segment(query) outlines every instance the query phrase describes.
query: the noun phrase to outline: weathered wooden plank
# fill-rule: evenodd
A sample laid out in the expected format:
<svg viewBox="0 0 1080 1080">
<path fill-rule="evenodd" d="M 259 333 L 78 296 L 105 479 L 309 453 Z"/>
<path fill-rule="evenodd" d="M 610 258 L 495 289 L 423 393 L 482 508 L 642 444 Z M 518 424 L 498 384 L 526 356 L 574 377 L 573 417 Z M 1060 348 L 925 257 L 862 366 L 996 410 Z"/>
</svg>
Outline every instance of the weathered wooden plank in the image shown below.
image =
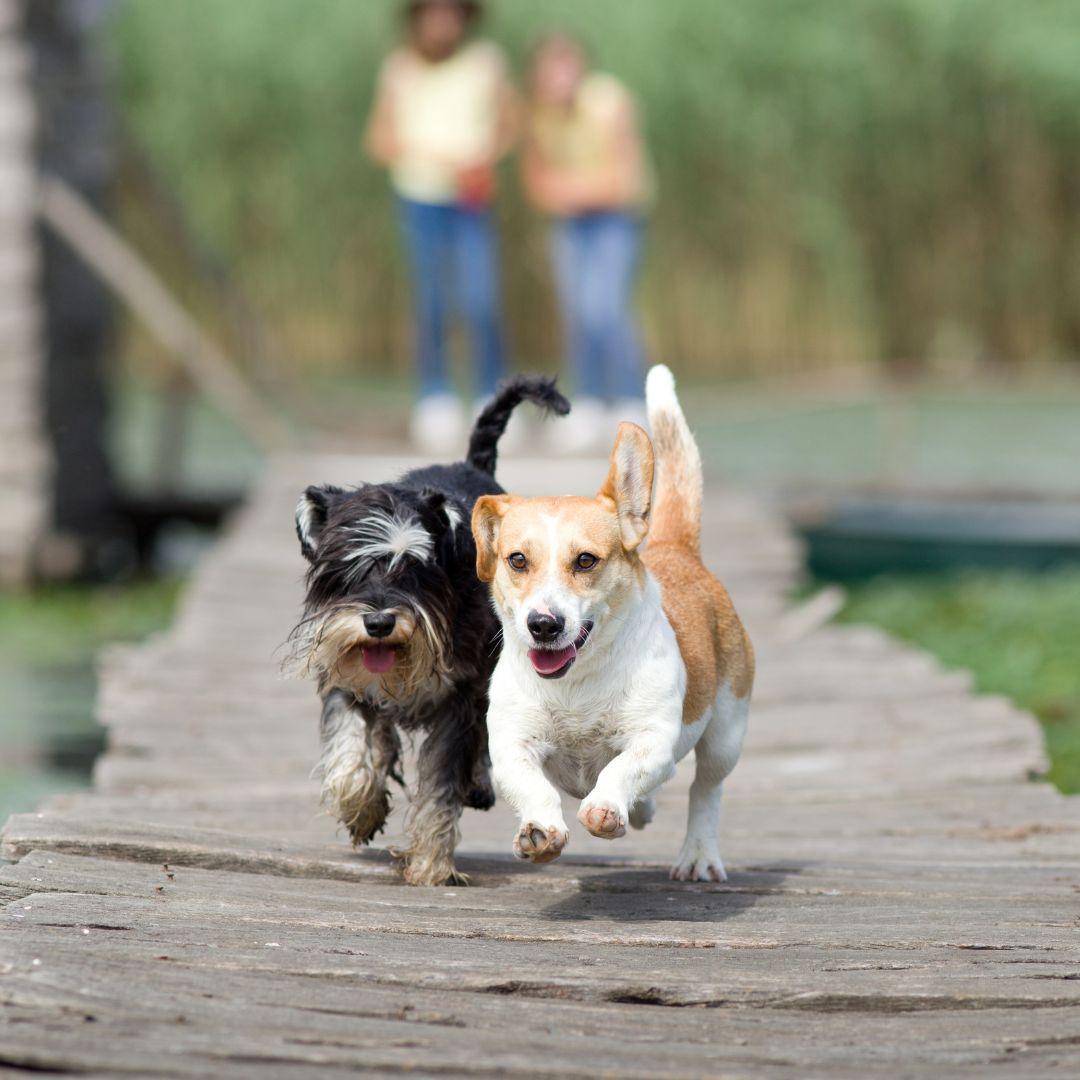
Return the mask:
<svg viewBox="0 0 1080 1080">
<path fill-rule="evenodd" d="M 588 1001 L 631 1002 L 716 1008 L 789 1008 L 811 1013 L 836 1011 L 907 1011 L 949 1009 L 1076 1007 L 1080 1000 L 1075 957 L 1059 965 L 1045 948 L 1021 944 L 1005 950 L 940 946 L 830 945 L 826 959 L 817 944 L 778 945 L 737 940 L 709 947 L 681 948 L 540 939 L 522 933 L 517 939 L 357 929 L 355 921 L 343 915 L 335 926 L 236 918 L 174 910 L 168 900 L 37 895 L 23 919 L 0 926 L 0 957 L 4 963 L 28 964 L 59 947 L 79 948 L 87 966 L 107 955 L 153 966 L 165 962 L 195 966 L 206 971 L 243 969 L 271 976 L 276 972 L 354 979 L 389 985 Z"/>
<path fill-rule="evenodd" d="M 857 830 L 900 835 L 925 832 L 930 836 L 955 835 L 1015 844 L 1034 832 L 1062 833 L 1076 830 L 1075 804 L 1044 784 L 1010 783 L 926 791 L 917 801 L 860 785 L 841 790 L 804 790 L 794 785 L 780 791 L 734 793 L 726 801 L 724 829 L 755 828 L 764 833 L 775 832 L 822 834 L 823 829 L 842 821 L 845 834 Z M 40 812 L 91 820 L 120 820 L 128 810 L 155 824 L 187 825 L 200 821 L 209 828 L 227 822 L 238 831 L 281 833 L 283 820 L 302 824 L 304 831 L 321 817 L 316 812 L 317 784 L 308 777 L 293 775 L 284 782 L 253 777 L 231 783 L 130 793 L 75 792 L 56 796 L 45 804 Z M 635 845 L 659 831 L 677 837 L 684 807 L 681 783 L 674 783 L 659 794 L 657 820 L 631 842 Z M 498 836 L 513 819 L 498 806 L 492 811 L 468 819 L 470 837 Z M 618 844 L 604 844 L 605 850 L 622 850 Z M 239 822 L 249 822 L 250 828 L 238 829 Z"/>
<path fill-rule="evenodd" d="M 828 1033 L 809 1051 L 783 1039 L 762 1038 L 775 1024 L 775 1015 L 763 1010 L 752 1025 L 725 1015 L 714 1022 L 726 1035 L 707 1047 L 656 1038 L 652 1043 L 616 1038 L 626 1019 L 612 1029 L 580 1035 L 575 1013 L 558 1025 L 543 1023 L 544 1011 L 533 1001 L 502 1033 L 456 1030 L 452 1024 L 411 1021 L 407 1005 L 400 1023 L 318 1014 L 305 1026 L 270 1023 L 246 1037 L 246 1024 L 269 1010 L 219 1009 L 213 1018 L 196 1010 L 191 1027 L 159 1022 L 134 1025 L 108 1019 L 79 1027 L 77 1019 L 40 1010 L 24 1018 L 48 1027 L 54 1035 L 45 1046 L 24 1037 L 0 1050 L 0 1058 L 45 1070 L 76 1064 L 81 1075 L 88 1059 L 111 1070 L 108 1075 L 137 1069 L 139 1075 L 320 1076 L 347 1069 L 386 1075 L 407 1072 L 423 1075 L 604 1077 L 699 1076 L 889 1076 L 940 1076 L 943 1065 L 954 1076 L 985 1076 L 987 1066 L 1066 1069 L 1077 1057 L 1066 1036 L 1054 1035 L 1051 1015 L 1040 1016 L 1034 1030 L 1006 1028 L 1007 1036 L 993 1030 L 1003 1017 L 999 1011 L 984 1017 L 961 1016 L 960 1025 L 966 1037 L 951 1046 L 926 1042 L 921 1016 L 890 1024 L 827 1021 Z M 877 1036 L 866 1059 L 856 1064 L 849 1046 Z M 910 1044 L 903 1057 L 893 1048 Z"/>
<path fill-rule="evenodd" d="M 1028 803 L 1028 817 L 1010 815 L 1007 791 L 990 786 L 984 799 L 955 803 L 944 820 L 901 795 L 876 808 L 856 801 L 790 802 L 771 810 L 763 804 L 767 793 L 745 806 L 732 795 L 722 826 L 722 842 L 730 867 L 774 862 L 834 865 L 853 860 L 927 863 L 948 860 L 957 864 L 1076 860 L 1080 855 L 1080 836 L 1069 802 L 1051 797 Z M 4 833 L 9 852 L 19 855 L 36 848 L 84 853 L 98 851 L 135 859 L 180 860 L 216 868 L 241 865 L 252 871 L 351 877 L 376 853 L 355 854 L 335 833 L 334 822 L 317 814 L 314 792 L 308 802 L 301 796 L 293 801 L 294 814 L 285 812 L 289 803 L 263 811 L 258 802 L 240 809 L 225 801 L 219 814 L 213 809 L 187 816 L 168 801 L 144 807 L 133 822 L 120 816 L 109 818 L 81 808 L 76 815 L 44 813 L 12 817 Z M 642 860 L 666 866 L 680 843 L 686 803 L 665 797 L 658 802 L 658 818 L 646 831 L 615 842 L 596 841 L 573 822 L 574 803 L 566 801 L 572 833 L 566 858 L 578 861 Z M 507 861 L 515 823 L 504 806 L 487 813 L 466 811 L 461 852 L 485 860 Z M 391 818 L 384 842 L 393 842 L 401 833 L 399 809 Z M 251 831 L 214 827 L 225 814 Z M 1027 789 L 1017 788 L 1018 803 L 1023 807 Z M 273 804 L 272 792 L 260 796 Z"/>
<path fill-rule="evenodd" d="M 952 751 L 936 757 L 931 746 L 899 749 L 892 760 L 876 750 L 784 749 L 746 761 L 742 774 L 731 782 L 730 794 L 733 799 L 743 792 L 757 794 L 788 791 L 796 782 L 804 791 L 826 794 L 853 775 L 868 793 L 897 798 L 906 795 L 914 799 L 949 785 L 997 785 L 1025 781 L 1038 774 L 1045 761 L 1026 736 L 996 738 L 977 734 L 955 740 Z M 140 753 L 103 758 L 96 772 L 98 785 L 114 790 L 188 789 L 193 785 L 221 786 L 234 779 L 242 783 L 245 776 L 236 776 L 238 767 L 254 764 L 233 746 L 224 744 L 209 760 L 198 753 L 147 757 Z M 269 758 L 259 764 L 258 778 L 287 780 L 302 765 L 309 769 L 315 758 L 305 737 L 288 745 L 288 757 Z"/>
<path fill-rule="evenodd" d="M 1021 873 L 1003 874 L 1000 863 L 970 864 L 960 876 L 948 861 L 923 863 L 916 883 L 908 867 L 884 861 L 748 868 L 733 872 L 729 883 L 676 884 L 641 873 L 651 867 L 641 861 L 595 864 L 559 862 L 540 869 L 514 863 L 515 871 L 501 875 L 493 886 L 478 882 L 451 890 L 402 889 L 396 881 L 370 881 L 364 888 L 393 888 L 393 903 L 407 903 L 416 895 L 425 904 L 454 892 L 458 903 L 491 905 L 518 904 L 517 891 L 524 890 L 551 897 L 578 892 L 593 892 L 658 895 L 679 901 L 676 910 L 688 907 L 696 915 L 703 896 L 743 893 L 754 895 L 803 895 L 913 898 L 922 895 L 961 905 L 967 897 L 995 898 L 1016 910 L 1038 895 L 1064 901 L 1076 896 L 1075 872 L 1071 865 L 1028 864 Z M 157 895 L 157 885 L 176 885 L 160 863 L 138 862 L 34 850 L 18 861 L 0 866 L 0 883 L 22 895 L 29 891 L 86 892 L 139 896 Z M 183 868 L 186 885 L 194 889 L 254 891 L 263 896 L 295 897 L 312 893 L 352 900 L 362 892 L 354 880 L 261 876 L 225 870 L 210 870 L 170 863 L 171 873 Z"/>
<path fill-rule="evenodd" d="M 548 868 L 525 867 L 508 858 L 511 815 L 466 813 L 461 860 L 476 888 L 406 890 L 383 852 L 353 853 L 316 810 L 317 786 L 306 776 L 315 752 L 316 705 L 310 687 L 278 679 L 279 648 L 300 605 L 300 566 L 289 521 L 295 492 L 310 482 L 382 479 L 411 464 L 402 460 L 306 459 L 280 461 L 195 578 L 173 630 L 148 646 L 114 651 L 103 664 L 99 715 L 110 727 L 111 751 L 98 766 L 99 793 L 55 799 L 48 813 L 13 818 L 5 832 L 6 850 L 22 861 L 0 871 L 1 1013 L 0 1064 L 153 1074 L 301 1075 L 351 1069 L 506 1075 L 876 1075 L 984 1075 L 989 1068 L 1059 1073 L 1080 1061 L 1080 955 L 1074 929 L 1080 826 L 1077 804 L 1025 779 L 1045 763 L 1034 722 L 1004 702 L 970 697 L 968 679 L 869 628 L 823 627 L 799 643 L 783 640 L 784 592 L 798 577 L 799 549 L 772 515 L 729 493 L 707 500 L 705 554 L 724 574 L 757 639 L 761 675 L 746 756 L 728 787 L 723 841 L 732 877 L 728 885 L 673 886 L 663 869 L 680 840 L 689 776 L 685 766 L 661 794 L 651 828 L 611 845 L 574 833 L 567 858 Z M 506 463 L 507 486 L 575 492 L 603 463 L 556 463 L 539 478 L 527 463 Z"/>
<path fill-rule="evenodd" d="M 203 1056 L 183 1035 L 193 1027 L 213 1030 L 218 1054 L 237 1051 L 245 1033 L 256 1032 L 265 1040 L 259 1050 L 265 1059 L 280 1043 L 299 1038 L 306 1047 L 347 1048 L 369 1068 L 382 1050 L 393 1052 L 403 1039 L 444 1049 L 445 1028 L 465 1034 L 474 1069 L 490 1067 L 527 1047 L 542 1057 L 525 1063 L 523 1073 L 538 1076 L 539 1061 L 562 1074 L 574 1065 L 604 1072 L 617 1066 L 623 1076 L 647 1065 L 655 1076 L 677 1064 L 681 1075 L 698 1075 L 722 1063 L 760 1070 L 769 1066 L 829 1069 L 831 1075 L 844 1075 L 855 1061 L 861 1068 L 902 1065 L 906 1076 L 919 1066 L 1012 1064 L 1053 1053 L 1062 1064 L 1078 1052 L 1068 1041 L 1078 1028 L 1073 1009 L 1026 1009 L 1019 1024 L 1007 1010 L 915 1011 L 892 1015 L 847 1011 L 812 1014 L 817 1037 L 807 1040 L 808 1014 L 795 1010 L 690 1010 L 531 998 L 518 994 L 443 993 L 311 976 L 279 975 L 271 980 L 244 971 L 217 970 L 210 992 L 200 971 L 169 962 L 167 978 L 155 977 L 161 961 L 149 969 L 109 958 L 89 969 L 73 951 L 55 953 L 49 963 L 5 981 L 0 994 L 26 1014 L 32 1009 L 60 1037 L 36 1063 L 57 1063 L 83 1048 L 71 1046 L 92 1017 L 96 1052 L 108 1038 L 116 1061 L 129 1062 L 135 1050 L 151 1073 Z M 455 1060 L 453 1054 L 439 1058 L 444 1067 Z"/>
<path fill-rule="evenodd" d="M 637 868 L 564 867 L 562 875 L 516 874 L 491 887 L 410 890 L 396 882 L 364 884 L 265 877 L 184 867 L 139 865 L 36 852 L 14 867 L 0 869 L 0 885 L 23 891 L 25 903 L 12 905 L 8 915 L 18 921 L 55 906 L 51 893 L 76 894 L 73 905 L 89 895 L 165 902 L 171 915 L 212 916 L 244 923 L 340 927 L 387 933 L 429 934 L 439 939 L 537 941 L 681 948 L 778 948 L 811 942 L 826 947 L 872 942 L 874 948 L 924 949 L 929 946 L 988 952 L 1044 951 L 1048 962 L 1080 968 L 1080 940 L 1059 919 L 1061 908 L 1076 896 L 1070 879 L 1060 871 L 1037 874 L 1030 884 L 1001 880 L 999 871 L 982 868 L 960 881 L 919 874 L 920 889 L 912 890 L 911 877 L 883 867 L 873 873 L 842 877 L 763 870 L 736 873 L 728 885 L 682 888 Z"/>
</svg>

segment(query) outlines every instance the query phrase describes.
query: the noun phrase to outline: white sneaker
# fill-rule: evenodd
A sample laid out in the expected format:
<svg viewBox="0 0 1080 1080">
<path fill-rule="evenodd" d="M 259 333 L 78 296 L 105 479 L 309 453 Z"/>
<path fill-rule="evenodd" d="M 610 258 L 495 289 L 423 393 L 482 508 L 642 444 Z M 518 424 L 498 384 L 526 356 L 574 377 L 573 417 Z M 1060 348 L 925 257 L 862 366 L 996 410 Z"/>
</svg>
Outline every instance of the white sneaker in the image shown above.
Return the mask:
<svg viewBox="0 0 1080 1080">
<path fill-rule="evenodd" d="M 573 402 L 571 413 L 550 426 L 546 441 L 551 452 L 565 456 L 578 456 L 608 452 L 611 442 L 606 405 L 598 398 L 582 397 Z"/>
<path fill-rule="evenodd" d="M 410 441 L 416 450 L 428 456 L 461 458 L 465 451 L 465 411 L 459 399 L 454 394 L 437 394 L 421 398 L 414 407 L 409 426 Z"/>
</svg>

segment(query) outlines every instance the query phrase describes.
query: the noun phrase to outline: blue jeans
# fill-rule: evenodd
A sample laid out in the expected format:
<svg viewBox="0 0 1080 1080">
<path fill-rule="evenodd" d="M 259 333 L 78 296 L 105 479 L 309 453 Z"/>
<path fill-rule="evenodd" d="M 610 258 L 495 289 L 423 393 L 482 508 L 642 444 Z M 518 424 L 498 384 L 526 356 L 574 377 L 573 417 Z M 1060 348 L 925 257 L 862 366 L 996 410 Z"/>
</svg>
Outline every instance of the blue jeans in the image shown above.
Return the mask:
<svg viewBox="0 0 1080 1080">
<path fill-rule="evenodd" d="M 553 258 L 567 340 L 567 348 L 579 395 L 611 400 L 642 397 L 644 352 L 633 311 L 633 295 L 643 236 L 643 224 L 637 216 L 621 210 L 589 213 L 556 221 L 552 239 Z"/>
<path fill-rule="evenodd" d="M 490 397 L 504 372 L 504 351 L 500 307 L 497 238 L 491 213 L 450 205 L 427 204 L 399 198 L 401 222 L 407 245 L 413 282 L 414 313 L 416 328 L 416 355 L 420 397 L 453 391 L 447 370 L 445 321 L 450 310 L 458 307 L 469 326 L 473 345 L 475 392 L 478 398 Z"/>
</svg>

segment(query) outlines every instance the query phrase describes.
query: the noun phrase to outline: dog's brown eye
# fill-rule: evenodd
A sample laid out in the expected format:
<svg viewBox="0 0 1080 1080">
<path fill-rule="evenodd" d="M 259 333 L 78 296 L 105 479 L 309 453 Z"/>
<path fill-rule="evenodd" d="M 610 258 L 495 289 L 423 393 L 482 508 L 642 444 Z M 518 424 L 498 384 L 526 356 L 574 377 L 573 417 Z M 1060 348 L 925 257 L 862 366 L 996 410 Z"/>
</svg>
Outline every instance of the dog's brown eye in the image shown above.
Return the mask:
<svg viewBox="0 0 1080 1080">
<path fill-rule="evenodd" d="M 513 552 L 507 559 L 509 565 L 516 571 L 524 571 L 527 566 L 527 560 L 524 554 L 520 552 Z"/>
<path fill-rule="evenodd" d="M 593 569 L 599 561 L 598 557 L 588 552 L 584 552 L 579 555 L 575 561 L 575 566 L 578 570 L 587 571 Z"/>
</svg>

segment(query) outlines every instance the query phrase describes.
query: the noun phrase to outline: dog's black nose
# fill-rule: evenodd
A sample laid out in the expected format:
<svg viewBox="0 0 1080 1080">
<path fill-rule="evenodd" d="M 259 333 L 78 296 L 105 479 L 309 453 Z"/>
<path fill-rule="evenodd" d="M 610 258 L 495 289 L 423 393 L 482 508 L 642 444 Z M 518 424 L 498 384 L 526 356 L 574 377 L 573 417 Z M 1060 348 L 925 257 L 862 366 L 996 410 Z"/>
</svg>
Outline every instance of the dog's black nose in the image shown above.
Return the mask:
<svg viewBox="0 0 1080 1080">
<path fill-rule="evenodd" d="M 372 638 L 380 639 L 389 636 L 392 632 L 396 623 L 396 616 L 394 612 L 384 611 L 364 615 L 364 625 L 367 632 Z"/>
<path fill-rule="evenodd" d="M 530 633 L 537 642 L 548 643 L 556 639 L 563 633 L 565 626 L 565 619 L 560 615 L 533 611 L 528 614 L 526 622 Z"/>
</svg>

